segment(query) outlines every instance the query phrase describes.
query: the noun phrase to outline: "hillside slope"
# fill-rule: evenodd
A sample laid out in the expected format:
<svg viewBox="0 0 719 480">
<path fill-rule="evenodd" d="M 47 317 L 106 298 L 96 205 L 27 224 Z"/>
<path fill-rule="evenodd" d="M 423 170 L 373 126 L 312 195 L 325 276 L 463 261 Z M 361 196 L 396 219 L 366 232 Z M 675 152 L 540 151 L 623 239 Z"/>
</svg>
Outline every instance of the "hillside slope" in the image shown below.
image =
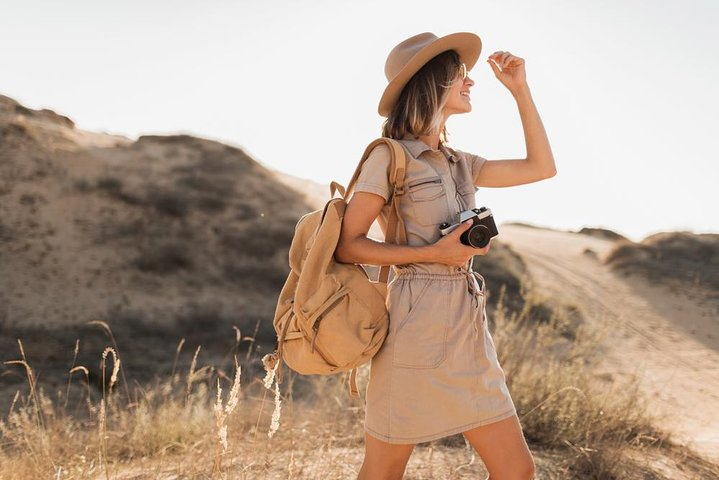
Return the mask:
<svg viewBox="0 0 719 480">
<path fill-rule="evenodd" d="M 141 136 L 136 141 L 120 136 L 80 131 L 70 119 L 49 110 L 30 110 L 8 97 L 0 96 L 0 352 L 4 361 L 20 358 L 19 338 L 29 361 L 51 391 L 53 383 L 66 381 L 77 338 L 79 346 L 78 364 L 94 365 L 105 347 L 113 344 L 100 326 L 87 323 L 99 319 L 109 324 L 123 356 L 122 363 L 128 379 L 142 381 L 172 368 L 174 350 L 182 338 L 190 351 L 179 359 L 178 365 L 189 363 L 193 351 L 201 344 L 202 358 L 228 362 L 227 352 L 237 348 L 235 326 L 243 333 L 241 356 L 250 347 L 267 350 L 275 343 L 272 321 L 278 293 L 289 271 L 288 250 L 298 217 L 310 210 L 301 194 L 280 183 L 276 176 L 239 148 L 187 135 Z M 0 364 L 0 407 L 4 410 L 24 381 L 14 365 Z"/>
<path fill-rule="evenodd" d="M 297 218 L 309 209 L 298 192 L 282 187 L 273 174 L 239 149 L 212 141 L 185 135 L 140 137 L 135 141 L 122 137 L 78 131 L 71 120 L 47 110 L 29 110 L 7 97 L 0 97 L 0 282 L 0 317 L 5 323 L 40 324 L 71 324 L 111 316 L 111 312 L 133 311 L 155 323 L 171 324 L 180 311 L 190 303 L 230 312 L 242 311 L 245 319 L 267 318 L 275 306 L 265 294 L 278 291 L 287 273 L 287 251 Z"/>
<path fill-rule="evenodd" d="M 606 357 L 597 374 L 610 379 L 614 376 L 630 376 L 639 378 L 641 391 L 650 400 L 655 413 L 664 417 L 660 426 L 674 433 L 681 442 L 690 445 L 713 460 L 719 460 L 719 368 L 719 303 L 711 291 L 697 291 L 691 283 L 663 282 L 661 278 L 652 281 L 641 275 L 616 272 L 603 260 L 616 247 L 613 240 L 591 235 L 534 228 L 518 225 L 505 225 L 500 228 L 502 240 L 512 246 L 524 259 L 533 278 L 548 296 L 577 306 L 586 320 L 607 331 L 604 346 Z"/>
</svg>

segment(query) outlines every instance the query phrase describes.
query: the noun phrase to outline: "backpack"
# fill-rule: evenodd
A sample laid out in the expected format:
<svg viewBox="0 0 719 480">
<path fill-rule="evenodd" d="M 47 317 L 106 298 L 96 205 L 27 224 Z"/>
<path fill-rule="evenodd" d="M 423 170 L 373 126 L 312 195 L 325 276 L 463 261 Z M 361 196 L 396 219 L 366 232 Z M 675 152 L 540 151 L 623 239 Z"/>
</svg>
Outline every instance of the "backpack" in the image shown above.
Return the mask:
<svg viewBox="0 0 719 480">
<path fill-rule="evenodd" d="M 369 361 L 380 348 L 387 335 L 389 324 L 389 317 L 386 306 L 387 284 L 390 266 L 381 266 L 378 281 L 372 281 L 363 265 L 337 262 L 334 257 L 346 206 L 362 167 L 373 148 L 381 143 L 388 144 L 393 162 L 389 181 L 394 187 L 387 224 L 380 218 L 385 229 L 385 242 L 407 244 L 404 222 L 399 214 L 399 204 L 405 189 L 406 156 L 402 144 L 388 137 L 380 137 L 368 145 L 346 189 L 335 181 L 330 184 L 331 198 L 322 209 L 305 214 L 297 223 L 289 251 L 290 273 L 280 293 L 273 320 L 273 324 L 277 337 L 274 353 L 268 355 L 272 369 L 277 368 L 277 384 L 282 383 L 282 362 L 297 373 L 326 375 L 349 371 L 349 392 L 352 397 L 360 398 L 356 383 L 357 367 Z M 342 197 L 334 198 L 336 190 Z"/>
</svg>

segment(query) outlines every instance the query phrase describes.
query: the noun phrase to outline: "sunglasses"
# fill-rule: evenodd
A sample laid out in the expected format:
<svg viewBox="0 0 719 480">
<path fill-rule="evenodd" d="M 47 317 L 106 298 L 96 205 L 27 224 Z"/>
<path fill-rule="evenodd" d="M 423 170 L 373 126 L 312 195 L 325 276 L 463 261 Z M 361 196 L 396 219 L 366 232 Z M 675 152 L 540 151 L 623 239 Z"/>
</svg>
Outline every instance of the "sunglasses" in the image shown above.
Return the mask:
<svg viewBox="0 0 719 480">
<path fill-rule="evenodd" d="M 465 64 L 461 62 L 460 67 L 460 73 L 459 75 L 462 80 L 465 80 L 468 74 L 467 68 Z"/>
</svg>

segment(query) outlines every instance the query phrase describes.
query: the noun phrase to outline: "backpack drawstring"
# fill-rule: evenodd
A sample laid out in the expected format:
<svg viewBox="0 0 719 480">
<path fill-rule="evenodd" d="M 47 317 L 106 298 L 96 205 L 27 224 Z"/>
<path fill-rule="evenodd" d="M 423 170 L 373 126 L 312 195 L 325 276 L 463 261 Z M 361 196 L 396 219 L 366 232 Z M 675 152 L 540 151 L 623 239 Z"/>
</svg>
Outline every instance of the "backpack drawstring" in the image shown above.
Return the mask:
<svg viewBox="0 0 719 480">
<path fill-rule="evenodd" d="M 292 318 L 288 318 L 286 322 L 279 338 L 278 339 L 278 345 L 275 353 L 270 354 L 270 358 L 273 363 L 272 367 L 276 366 L 277 370 L 275 374 L 276 376 L 276 380 L 278 385 L 282 383 L 282 352 L 283 346 L 288 328 Z M 291 305 L 294 303 L 294 298 L 292 298 L 287 300 L 287 303 Z"/>
</svg>

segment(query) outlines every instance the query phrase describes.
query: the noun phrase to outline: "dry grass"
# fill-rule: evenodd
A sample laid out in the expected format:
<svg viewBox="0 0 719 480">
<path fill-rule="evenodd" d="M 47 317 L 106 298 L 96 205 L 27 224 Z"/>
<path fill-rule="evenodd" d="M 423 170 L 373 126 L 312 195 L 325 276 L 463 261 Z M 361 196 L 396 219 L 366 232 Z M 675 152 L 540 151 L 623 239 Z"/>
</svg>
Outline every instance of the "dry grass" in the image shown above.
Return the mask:
<svg viewBox="0 0 719 480">
<path fill-rule="evenodd" d="M 526 313 L 532 311 L 531 303 L 544 301 L 535 295 L 530 296 L 525 309 L 510 314 L 500 305 L 495 314 L 496 327 L 493 336 L 518 412 L 528 443 L 538 449 L 562 452 L 554 466 L 569 478 L 616 479 L 623 478 L 655 478 L 634 475 L 644 467 L 623 453 L 667 448 L 671 446 L 668 435 L 654 427 L 660 420 L 648 417 L 645 404 L 638 395 L 636 383 L 618 383 L 611 379 L 603 380 L 592 375 L 592 364 L 606 332 L 593 330 L 585 324 L 572 324 L 570 338 L 560 333 L 567 330 L 568 321 L 559 311 L 555 311 L 549 322 L 536 322 Z"/>
<path fill-rule="evenodd" d="M 234 371 L 231 375 L 211 365 L 202 365 L 199 346 L 195 350 L 189 370 L 183 375 L 174 368 L 170 377 L 132 390 L 122 376 L 122 362 L 109 325 L 103 324 L 114 344 L 104 349 L 101 362 L 102 396 L 95 399 L 89 385 L 89 366 L 71 364 L 67 387 L 48 395 L 39 384 L 19 339 L 20 359 L 4 363 L 23 367 L 29 389 L 17 392 L 9 412 L 0 419 L 0 479 L 221 478 L 245 479 L 356 478 L 363 456 L 364 401 L 348 396 L 346 376 L 300 376 L 290 373 L 280 387 L 274 381 L 275 369 L 270 357 L 263 356 L 264 377 L 242 371 L 246 384 L 241 385 L 241 366 L 233 349 Z M 550 322 L 536 322 L 531 317 L 537 297 L 528 297 L 527 308 L 512 315 L 499 305 L 493 320 L 493 336 L 529 443 L 537 464 L 537 479 L 588 479 L 717 478 L 719 468 L 670 443 L 667 435 L 656 429 L 636 394 L 635 385 L 608 383 L 591 375 L 593 347 L 601 341 L 601 334 L 577 326 L 572 341 L 560 334 L 564 321 L 558 312 Z M 459 435 L 417 446 L 406 469 L 406 479 L 449 479 L 482 478 L 486 473 L 478 456 Z M 67 400 L 72 390 L 82 391 L 84 408 L 68 410 Z M 367 380 L 367 364 L 357 373 L 360 390 Z M 72 385 L 73 373 L 84 372 L 85 385 Z M 107 379 L 105 360 L 113 355 L 113 370 Z M 236 343 L 254 338 L 244 337 L 235 327 Z M 174 366 L 182 351 L 184 339 L 177 345 Z M 673 466 L 668 475 L 657 464 Z M 121 377 L 125 390 L 113 389 Z"/>
</svg>

